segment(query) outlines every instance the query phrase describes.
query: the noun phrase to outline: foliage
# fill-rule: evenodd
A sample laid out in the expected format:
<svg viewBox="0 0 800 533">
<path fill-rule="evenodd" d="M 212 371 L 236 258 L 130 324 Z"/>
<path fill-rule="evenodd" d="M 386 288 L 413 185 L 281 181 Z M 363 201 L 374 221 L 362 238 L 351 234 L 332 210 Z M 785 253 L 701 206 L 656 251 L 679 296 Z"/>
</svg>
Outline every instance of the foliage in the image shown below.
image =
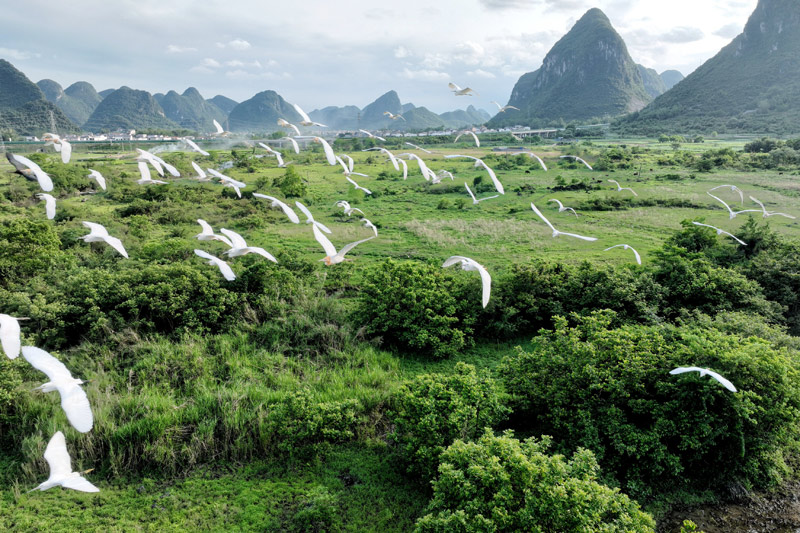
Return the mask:
<svg viewBox="0 0 800 533">
<path fill-rule="evenodd" d="M 302 197 L 307 193 L 307 189 L 294 165 L 289 165 L 281 178 L 277 178 L 273 180 L 273 185 L 279 188 L 284 196 L 289 197 Z"/>
<path fill-rule="evenodd" d="M 763 487 L 779 481 L 789 472 L 784 459 L 797 445 L 800 398 L 798 363 L 785 350 L 773 348 L 768 342 L 752 337 L 747 339 L 712 329 L 665 326 L 624 326 L 611 330 L 612 313 L 602 312 L 576 319 L 577 326 L 571 328 L 565 319 L 558 318 L 554 331 L 543 331 L 533 340 L 533 351 L 520 350 L 505 359 L 501 371 L 508 390 L 516 399 L 518 408 L 536 431 L 553 435 L 561 450 L 592 449 L 605 470 L 633 495 L 649 497 L 658 492 L 678 488 L 716 488 L 734 482 Z M 714 380 L 692 373 L 670 377 L 669 370 L 681 366 L 695 366 L 713 369 L 733 382 L 739 391 L 733 394 Z"/>
<path fill-rule="evenodd" d="M 426 479 L 433 479 L 442 451 L 456 439 L 470 440 L 478 436 L 485 427 L 492 427 L 502 420 L 508 411 L 503 404 L 498 386 L 487 370 L 477 371 L 474 366 L 458 362 L 452 375 L 436 374 L 422 374 L 403 384 L 393 398 L 390 418 L 395 427 L 392 438 L 401 445 L 406 456 L 409 470 Z"/>
<path fill-rule="evenodd" d="M 416 532 L 507 532 L 526 531 L 542 533 L 555 531 L 638 532 L 654 531 L 654 520 L 627 496 L 598 482 L 599 469 L 592 453 L 584 449 L 579 450 L 568 460 L 559 455 L 546 455 L 550 440 L 532 438 L 519 442 L 510 431 L 498 436 L 488 429 L 477 442 L 456 441 L 443 453 L 438 478 L 433 481 L 433 497 L 427 509 L 428 513 L 417 521 Z"/>
<path fill-rule="evenodd" d="M 22 283 L 27 279 L 44 270 L 48 269 L 57 264 L 61 257 L 60 250 L 61 240 L 52 225 L 43 220 L 39 221 L 28 218 L 16 218 L 0 222 L 0 286 L 7 286 L 12 283 Z"/>
<path fill-rule="evenodd" d="M 408 262 L 401 263 L 388 260 L 374 268 L 370 269 L 365 275 L 361 297 L 355 319 L 359 323 L 363 324 L 368 334 L 381 336 L 384 341 L 407 350 L 417 351 L 435 358 L 450 357 L 473 342 L 471 337 L 474 320 L 473 309 L 477 308 L 475 298 L 466 298 L 463 284 L 458 283 L 449 273 L 432 265 Z"/>
</svg>

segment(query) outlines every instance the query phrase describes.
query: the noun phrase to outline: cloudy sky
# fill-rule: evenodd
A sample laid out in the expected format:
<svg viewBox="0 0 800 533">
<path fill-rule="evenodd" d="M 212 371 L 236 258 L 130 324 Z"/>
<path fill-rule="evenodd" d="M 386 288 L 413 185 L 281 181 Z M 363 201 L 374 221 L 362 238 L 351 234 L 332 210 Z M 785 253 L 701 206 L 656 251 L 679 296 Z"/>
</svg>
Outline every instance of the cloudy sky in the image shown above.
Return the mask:
<svg viewBox="0 0 800 533">
<path fill-rule="evenodd" d="M 3 29 L 0 35 L 0 57 L 9 60 L 35 82 L 48 77 L 66 87 L 76 81 L 89 81 L 98 91 L 125 85 L 153 93 L 197 87 L 207 99 L 219 93 L 242 102 L 261 90 L 271 89 L 307 110 L 330 105 L 366 105 L 388 90 L 396 89 L 403 100 L 439 113 L 472 104 L 492 111 L 492 99 L 505 104 L 518 77 L 539 67 L 547 51 L 589 8 L 600 7 L 623 37 L 634 60 L 660 72 L 674 68 L 687 75 L 740 33 L 758 0 L 672 0 L 668 2 L 636 0 L 409 0 L 388 3 L 371 0 L 303 0 L 295 4 L 265 0 L 72 0 L 65 2 L 26 0 L 3 10 Z M 478 97 L 456 97 L 446 88 L 449 81 L 476 89 Z"/>
</svg>

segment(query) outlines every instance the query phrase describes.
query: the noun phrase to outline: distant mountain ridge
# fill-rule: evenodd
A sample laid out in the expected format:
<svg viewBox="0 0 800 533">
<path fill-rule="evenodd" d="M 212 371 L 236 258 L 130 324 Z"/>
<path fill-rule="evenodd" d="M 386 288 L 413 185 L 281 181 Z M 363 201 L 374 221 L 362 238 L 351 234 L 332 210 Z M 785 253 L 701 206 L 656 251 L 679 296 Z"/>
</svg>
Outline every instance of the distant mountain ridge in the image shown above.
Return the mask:
<svg viewBox="0 0 800 533">
<path fill-rule="evenodd" d="M 61 109 L 68 118 L 77 125 L 83 125 L 88 119 L 102 99 L 91 84 L 87 82 L 77 82 L 71 85 L 65 90 L 57 82 L 48 79 L 40 80 L 37 84 L 43 92 L 47 100 Z"/>
<path fill-rule="evenodd" d="M 641 111 L 620 120 L 615 128 L 624 133 L 651 135 L 666 132 L 708 133 L 713 132 L 743 132 L 785 134 L 800 132 L 800 21 L 800 3 L 796 0 L 760 0 L 741 34 L 692 73 Z"/>
<path fill-rule="evenodd" d="M 85 130 L 97 132 L 106 130 L 127 129 L 179 129 L 179 125 L 168 118 L 161 107 L 152 95 L 146 91 L 136 90 L 124 86 L 111 93 L 102 100 L 84 125 Z"/>
<path fill-rule="evenodd" d="M 162 97 L 159 102 L 167 118 L 184 128 L 200 132 L 212 132 L 216 131 L 212 120 L 216 120 L 221 123 L 226 121 L 228 115 L 214 104 L 204 99 L 196 88 L 190 87 L 180 94 L 172 90 Z"/>
<path fill-rule="evenodd" d="M 20 135 L 40 135 L 45 132 L 64 133 L 73 133 L 78 131 L 77 126 L 55 105 L 47 101 L 42 90 L 9 62 L 0 58 L 0 129 L 7 131 L 12 131 Z"/>
</svg>

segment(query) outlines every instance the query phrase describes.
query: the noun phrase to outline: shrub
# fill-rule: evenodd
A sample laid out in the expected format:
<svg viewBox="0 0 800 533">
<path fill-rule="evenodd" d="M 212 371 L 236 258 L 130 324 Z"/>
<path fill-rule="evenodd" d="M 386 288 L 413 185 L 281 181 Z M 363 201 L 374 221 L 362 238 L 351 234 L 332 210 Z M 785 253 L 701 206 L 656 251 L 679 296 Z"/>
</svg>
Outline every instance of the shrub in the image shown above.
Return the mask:
<svg viewBox="0 0 800 533">
<path fill-rule="evenodd" d="M 569 461 L 559 455 L 546 455 L 550 439 L 518 441 L 510 431 L 498 436 L 487 430 L 477 442 L 455 441 L 443 454 L 438 477 L 433 483 L 433 497 L 427 509 L 428 514 L 417 520 L 416 533 L 499 532 L 527 531 L 536 533 L 578 531 L 617 532 L 653 532 L 655 523 L 652 518 L 627 496 L 598 482 L 598 468 L 593 454 L 587 450 L 578 450 Z"/>
<path fill-rule="evenodd" d="M 356 322 L 364 325 L 368 334 L 381 336 L 388 343 L 402 346 L 407 350 L 416 350 L 436 358 L 449 357 L 471 343 L 472 327 L 479 291 L 464 291 L 464 285 L 457 282 L 450 273 L 429 264 L 407 262 L 401 263 L 388 260 L 366 273 L 360 301 L 356 314 Z"/>
<path fill-rule="evenodd" d="M 441 452 L 456 439 L 469 440 L 478 436 L 484 427 L 494 426 L 506 416 L 507 410 L 501 399 L 498 386 L 487 370 L 477 371 L 474 366 L 458 362 L 453 375 L 433 374 L 420 375 L 405 383 L 395 395 L 390 418 L 395 426 L 393 439 L 401 445 L 409 462 L 409 471 L 419 474 L 426 479 L 432 478 L 435 473 Z"/>
<path fill-rule="evenodd" d="M 783 457 L 797 443 L 800 394 L 798 363 L 765 341 L 753 337 L 746 339 L 714 329 L 665 326 L 626 326 L 610 330 L 611 312 L 600 312 L 577 320 L 577 326 L 571 327 L 560 317 L 553 332 L 542 331 L 533 341 L 534 350 L 507 357 L 500 368 L 506 386 L 535 430 L 552 435 L 564 451 L 586 446 L 594 452 L 605 470 L 614 476 L 628 493 L 646 496 L 665 488 L 717 488 L 733 481 L 761 487 L 780 480 L 787 470 Z M 667 373 L 677 366 L 696 366 L 713 369 L 733 382 L 740 392 L 731 393 L 709 377 L 700 379 L 696 373 L 673 377 Z"/>
<path fill-rule="evenodd" d="M 59 249 L 61 242 L 51 222 L 31 220 L 27 218 L 18 218 L 0 223 L 0 281 L 3 285 L 8 286 L 13 283 L 21 283 L 26 279 L 42 272 L 55 265 L 61 256 Z"/>
<path fill-rule="evenodd" d="M 279 188 L 284 197 L 301 197 L 305 195 L 307 191 L 306 185 L 303 182 L 298 172 L 294 166 L 292 165 L 287 167 L 283 177 L 273 179 L 273 185 Z"/>
</svg>

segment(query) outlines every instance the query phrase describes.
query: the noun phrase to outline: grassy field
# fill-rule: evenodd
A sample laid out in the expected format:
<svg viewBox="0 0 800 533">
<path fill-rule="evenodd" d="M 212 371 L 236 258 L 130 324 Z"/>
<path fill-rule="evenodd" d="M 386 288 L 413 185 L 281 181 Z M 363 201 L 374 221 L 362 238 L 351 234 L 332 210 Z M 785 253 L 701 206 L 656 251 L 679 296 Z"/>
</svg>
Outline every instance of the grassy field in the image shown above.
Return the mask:
<svg viewBox="0 0 800 533">
<path fill-rule="evenodd" d="M 413 160 L 406 180 L 377 152 L 348 152 L 355 160 L 356 181 L 374 192 L 368 197 L 345 182 L 340 167 L 327 165 L 320 149 L 283 156 L 295 164 L 308 190 L 298 198 L 333 232 L 330 238 L 336 248 L 373 234 L 354 217 L 347 217 L 333 203 L 346 199 L 378 227 L 379 236 L 353 249 L 344 264 L 326 268 L 318 262 L 324 255 L 308 224 L 292 224 L 283 213 L 249 194 L 259 192 L 285 199 L 273 182 L 286 174 L 273 159 L 252 157 L 265 152 L 241 147 L 213 152 L 209 158 L 186 152 L 160 152 L 186 176 L 192 176 L 190 160 L 212 169 L 229 160 L 240 164 L 222 172 L 248 184 L 239 200 L 231 189 L 185 177 L 168 179 L 170 185 L 140 187 L 134 152 L 108 153 L 79 145 L 66 175 L 57 178 L 58 208 L 54 225 L 71 265 L 113 267 L 121 258 L 107 247 L 82 243 L 83 220 L 101 223 L 122 240 L 134 264 L 201 264 L 191 249 L 201 248 L 219 256 L 226 247 L 221 243 L 196 241 L 197 217 L 240 233 L 250 245 L 262 247 L 282 260 L 313 262 L 325 292 L 333 301 L 330 309 L 301 309 L 315 319 L 276 327 L 305 329 L 325 325 L 323 341 L 337 347 L 331 354 L 299 354 L 288 341 L 265 348 L 263 329 L 243 325 L 239 332 L 187 335 L 177 341 L 155 336 L 141 339 L 131 331 L 110 331 L 108 345 L 87 341 L 66 351 L 74 374 L 93 378 L 87 389 L 97 414 L 96 432 L 104 436 L 121 429 L 115 415 L 156 411 L 174 419 L 186 418 L 187 435 L 165 435 L 155 447 L 140 450 L 153 467 L 142 471 L 119 470 L 129 459 L 118 458 L 89 476 L 102 490 L 97 496 L 59 490 L 25 493 L 47 477 L 41 454 L 51 433 L 66 423 L 53 398 L 26 400 L 27 427 L 36 428 L 19 453 L 1 453 L 0 470 L 12 484 L 0 492 L 0 524 L 15 530 L 177 531 L 186 529 L 261 531 L 409 531 L 430 497 L 429 489 L 406 477 L 396 451 L 384 441 L 389 427 L 384 415 L 388 399 L 404 380 L 424 372 L 449 372 L 459 360 L 490 369 L 527 338 L 481 343 L 450 360 L 433 361 L 414 353 L 391 352 L 328 326 L 325 319 L 352 308 L 364 270 L 389 258 L 440 263 L 452 254 L 472 257 L 496 276 L 534 258 L 612 265 L 632 264 L 631 252 L 606 247 L 624 243 L 637 248 L 644 262 L 687 220 L 700 220 L 736 234 L 745 216 L 730 220 L 724 208 L 705 193 L 714 185 L 734 184 L 772 209 L 800 216 L 800 186 L 796 170 L 738 170 L 728 167 L 702 173 L 686 166 L 658 163 L 675 153 L 668 143 L 624 139 L 566 146 L 533 146 L 550 168 L 545 173 L 534 160 L 504 162 L 509 156 L 465 145 L 436 147 L 434 155 L 415 151 L 434 170 L 446 169 L 456 176 L 434 186 L 425 182 Z M 315 456 L 271 461 L 258 456 L 259 443 L 252 444 L 250 456 L 232 456 L 214 448 L 216 435 L 202 433 L 202 421 L 191 419 L 194 402 L 220 403 L 219 416 L 231 427 L 250 424 L 246 411 L 261 403 L 276 404 L 300 390 L 325 403 L 357 400 L 363 409 L 355 438 L 321 448 Z M 37 187 L 16 174 L 4 158 L 0 162 L 0 222 L 22 217 L 45 221 L 44 205 L 34 197 Z M 564 153 L 579 154 L 593 164 L 604 150 L 622 145 L 641 147 L 629 168 L 595 172 L 558 157 Z M 497 174 L 507 194 L 473 206 L 463 186 L 466 181 L 479 197 L 494 194 L 487 172 L 475 168 L 469 159 L 444 159 L 449 153 L 484 157 Z M 559 230 L 597 237 L 596 243 L 551 235 L 551 231 L 530 209 L 532 201 Z M 745 140 L 715 140 L 681 146 L 696 154 L 723 148 L 740 149 Z M 768 223 L 777 232 L 796 240 L 799 221 L 775 216 Z M 181 472 L 160 470 L 171 458 L 160 456 L 176 442 L 181 443 Z M 93 434 L 80 435 L 69 429 L 68 447 L 113 451 L 94 447 Z M 83 179 L 91 167 L 108 179 L 108 192 L 100 191 Z M 21 369 L 26 390 L 40 383 L 41 373 Z M 263 260 L 250 256 L 229 261 L 236 272 Z M 89 469 L 105 459 L 85 452 L 78 466 Z M 556 211 L 551 197 L 575 208 L 579 216 Z M 64 170 L 51 152 L 42 166 L 57 173 Z M 736 210 L 738 195 L 718 189 L 718 194 Z M 639 193 L 617 192 L 610 178 Z M 241 412 L 221 404 L 241 401 Z M 758 207 L 745 197 L 744 208 Z"/>
</svg>

